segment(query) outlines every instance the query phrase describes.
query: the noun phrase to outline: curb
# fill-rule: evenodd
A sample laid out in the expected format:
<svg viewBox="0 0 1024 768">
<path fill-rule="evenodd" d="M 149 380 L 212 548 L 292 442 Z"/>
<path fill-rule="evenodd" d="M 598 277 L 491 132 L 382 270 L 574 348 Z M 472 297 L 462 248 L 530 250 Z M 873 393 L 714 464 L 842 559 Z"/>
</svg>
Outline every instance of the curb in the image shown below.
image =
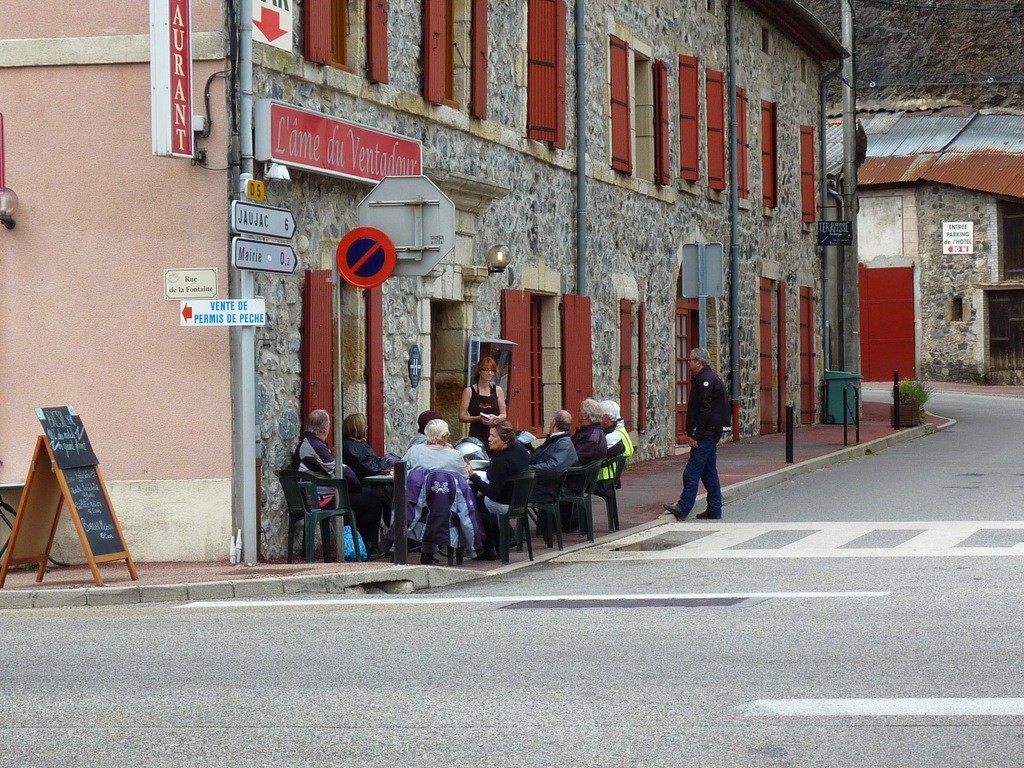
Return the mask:
<svg viewBox="0 0 1024 768">
<path fill-rule="evenodd" d="M 0 590 L 0 610 L 37 608 L 42 609 L 163 603 L 274 597 L 290 594 L 365 594 L 370 593 L 403 594 L 481 579 L 500 577 L 527 567 L 553 561 L 563 556 L 589 548 L 604 546 L 619 539 L 662 525 L 667 514 L 655 520 L 601 537 L 535 556 L 534 560 L 510 564 L 487 572 L 458 571 L 438 566 L 408 565 L 385 570 L 284 577 L 273 577 L 179 584 L 8 591 Z M 944 424 L 936 425 L 929 424 L 899 431 L 885 437 L 852 446 L 722 488 L 723 498 L 727 502 L 744 499 L 794 477 L 877 452 L 889 447 L 937 432 L 957 422 L 947 418 Z"/>
</svg>

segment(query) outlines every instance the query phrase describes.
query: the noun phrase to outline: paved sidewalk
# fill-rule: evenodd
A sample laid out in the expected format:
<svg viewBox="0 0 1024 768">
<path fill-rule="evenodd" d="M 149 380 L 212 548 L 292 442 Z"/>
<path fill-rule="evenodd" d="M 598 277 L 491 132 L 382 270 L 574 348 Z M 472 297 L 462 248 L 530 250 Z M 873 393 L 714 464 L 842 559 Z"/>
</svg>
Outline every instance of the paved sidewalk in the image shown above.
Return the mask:
<svg viewBox="0 0 1024 768">
<path fill-rule="evenodd" d="M 496 562 L 468 562 L 462 567 L 408 565 L 397 567 L 387 562 L 358 563 L 262 563 L 253 567 L 217 562 L 136 562 L 139 580 L 131 581 L 124 561 L 99 566 L 106 586 L 96 586 L 86 565 L 50 569 L 40 584 L 35 581 L 35 570 L 12 569 L 0 594 L 0 609 L 123 604 L 271 596 L 298 593 L 406 593 L 506 572 L 530 564 L 525 553 L 513 553 L 509 567 Z M 854 428 L 849 426 L 849 446 L 844 446 L 842 425 L 803 425 L 794 432 L 794 464 L 785 463 L 785 434 L 778 434 L 725 442 L 719 448 L 719 465 L 725 503 L 753 494 L 792 477 L 926 435 L 953 422 L 930 414 L 925 426 L 895 431 L 889 425 L 889 404 L 864 402 L 859 445 L 854 443 Z M 678 499 L 686 453 L 636 464 L 625 473 L 618 499 L 621 532 L 613 535 L 622 536 L 631 528 L 650 525 L 663 516 L 662 503 Z M 938 384 L 935 390 L 1024 397 L 1024 387 L 980 387 Z M 608 534 L 604 502 L 594 501 L 594 516 L 598 537 Z M 535 562 L 543 562 L 560 554 L 557 549 L 549 550 L 538 537 L 535 541 Z M 565 536 L 566 551 L 588 545 L 577 533 Z M 865 391 L 885 394 L 886 384 L 864 384 Z"/>
</svg>

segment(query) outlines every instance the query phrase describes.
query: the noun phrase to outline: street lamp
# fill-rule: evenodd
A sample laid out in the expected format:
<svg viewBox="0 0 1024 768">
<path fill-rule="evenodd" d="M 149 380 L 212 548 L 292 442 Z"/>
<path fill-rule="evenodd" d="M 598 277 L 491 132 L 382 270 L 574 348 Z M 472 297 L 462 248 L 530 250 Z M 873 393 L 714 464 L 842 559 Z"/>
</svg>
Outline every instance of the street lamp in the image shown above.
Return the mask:
<svg viewBox="0 0 1024 768">
<path fill-rule="evenodd" d="M 509 246 L 502 244 L 497 244 L 489 247 L 485 254 L 485 263 L 490 274 L 502 273 L 508 268 L 510 261 L 510 257 Z"/>
<path fill-rule="evenodd" d="M 14 229 L 15 225 L 14 215 L 18 208 L 18 198 L 14 191 L 8 188 L 4 187 L 0 189 L 0 223 L 9 230 Z"/>
</svg>

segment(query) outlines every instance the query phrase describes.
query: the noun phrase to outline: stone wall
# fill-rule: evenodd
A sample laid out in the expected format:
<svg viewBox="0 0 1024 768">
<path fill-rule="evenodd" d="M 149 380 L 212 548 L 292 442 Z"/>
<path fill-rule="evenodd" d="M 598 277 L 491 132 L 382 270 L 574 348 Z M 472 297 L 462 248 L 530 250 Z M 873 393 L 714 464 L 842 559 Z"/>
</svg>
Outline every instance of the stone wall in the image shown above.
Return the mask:
<svg viewBox="0 0 1024 768">
<path fill-rule="evenodd" d="M 783 400 L 799 402 L 799 286 L 812 286 L 820 308 L 820 274 L 813 230 L 801 222 L 799 125 L 818 125 L 817 64 L 811 62 L 809 82 L 801 82 L 803 52 L 775 31 L 769 53 L 762 51 L 762 20 L 739 3 L 739 85 L 749 93 L 750 201 L 740 201 L 739 275 L 729 274 L 729 196 L 706 188 L 706 156 L 701 157 L 702 180 L 692 185 L 676 179 L 667 187 L 613 172 L 609 167 L 608 34 L 614 34 L 670 65 L 670 115 L 678 115 L 677 58 L 682 52 L 700 57 L 702 69 L 726 69 L 725 19 L 693 4 L 656 0 L 638 4 L 588 4 L 587 38 L 588 242 L 587 292 L 591 298 L 595 397 L 619 399 L 619 299 L 646 303 L 648 429 L 638 437 L 638 458 L 664 455 L 675 449 L 674 344 L 676 286 L 682 242 L 719 241 L 726 245 L 726 296 L 709 300 L 709 346 L 728 384 L 730 366 L 730 280 L 740 279 L 738 380 L 744 435 L 758 431 L 759 361 L 758 281 L 763 276 L 786 283 L 787 346 L 783 351 L 789 376 Z M 455 428 L 452 410 L 469 335 L 501 336 L 501 291 L 509 286 L 544 295 L 544 417 L 560 405 L 559 296 L 576 288 L 574 50 L 572 8 L 568 16 L 567 147 L 563 152 L 526 139 L 526 4 L 518 2 L 490 3 L 489 120 L 471 120 L 466 109 L 426 104 L 420 96 L 420 0 L 393 0 L 390 9 L 391 84 L 370 84 L 358 74 L 306 63 L 299 57 L 257 45 L 255 93 L 422 140 L 425 170 L 456 203 L 459 210 L 455 255 L 426 279 L 394 278 L 384 286 L 385 448 L 402 453 L 414 431 L 417 413 L 437 401 Z M 355 208 L 369 186 L 292 170 L 290 183 L 270 182 L 268 203 L 292 208 L 298 222 L 300 267 L 291 277 L 269 276 L 257 280 L 258 293 L 267 299 L 269 323 L 257 335 L 258 419 L 264 462 L 262 518 L 271 557 L 284 553 L 286 514 L 274 471 L 286 465 L 301 429 L 302 270 L 330 268 L 339 238 L 357 222 Z M 363 292 L 342 286 L 343 413 L 365 410 Z M 761 206 L 760 99 L 778 102 L 779 206 L 772 211 Z M 510 247 L 514 264 L 506 275 L 488 276 L 482 265 L 485 248 L 501 241 Z M 425 364 L 419 389 L 409 387 L 406 363 L 411 344 L 419 343 Z M 671 168 L 678 168 L 678 125 L 672 118 Z M 820 321 L 813 336 L 820 360 Z"/>
</svg>

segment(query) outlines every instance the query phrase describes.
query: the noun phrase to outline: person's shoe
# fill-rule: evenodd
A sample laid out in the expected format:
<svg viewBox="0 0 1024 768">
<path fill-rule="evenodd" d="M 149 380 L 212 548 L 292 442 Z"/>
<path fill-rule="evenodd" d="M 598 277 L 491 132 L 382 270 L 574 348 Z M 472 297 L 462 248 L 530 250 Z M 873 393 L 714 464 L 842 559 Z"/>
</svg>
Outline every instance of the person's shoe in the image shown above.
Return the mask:
<svg viewBox="0 0 1024 768">
<path fill-rule="evenodd" d="M 717 520 L 722 518 L 722 513 L 719 509 L 719 511 L 707 511 L 700 513 L 695 516 L 698 519 L 713 520 Z"/>
<path fill-rule="evenodd" d="M 433 553 L 421 553 L 420 558 L 420 564 L 427 565 L 432 565 L 438 563 Z"/>
<path fill-rule="evenodd" d="M 677 521 L 685 521 L 689 514 L 689 511 L 685 511 L 676 504 L 663 504 L 663 508 L 674 516 Z"/>
<path fill-rule="evenodd" d="M 493 561 L 498 559 L 497 552 L 492 548 L 486 548 L 473 559 L 476 561 Z"/>
</svg>

